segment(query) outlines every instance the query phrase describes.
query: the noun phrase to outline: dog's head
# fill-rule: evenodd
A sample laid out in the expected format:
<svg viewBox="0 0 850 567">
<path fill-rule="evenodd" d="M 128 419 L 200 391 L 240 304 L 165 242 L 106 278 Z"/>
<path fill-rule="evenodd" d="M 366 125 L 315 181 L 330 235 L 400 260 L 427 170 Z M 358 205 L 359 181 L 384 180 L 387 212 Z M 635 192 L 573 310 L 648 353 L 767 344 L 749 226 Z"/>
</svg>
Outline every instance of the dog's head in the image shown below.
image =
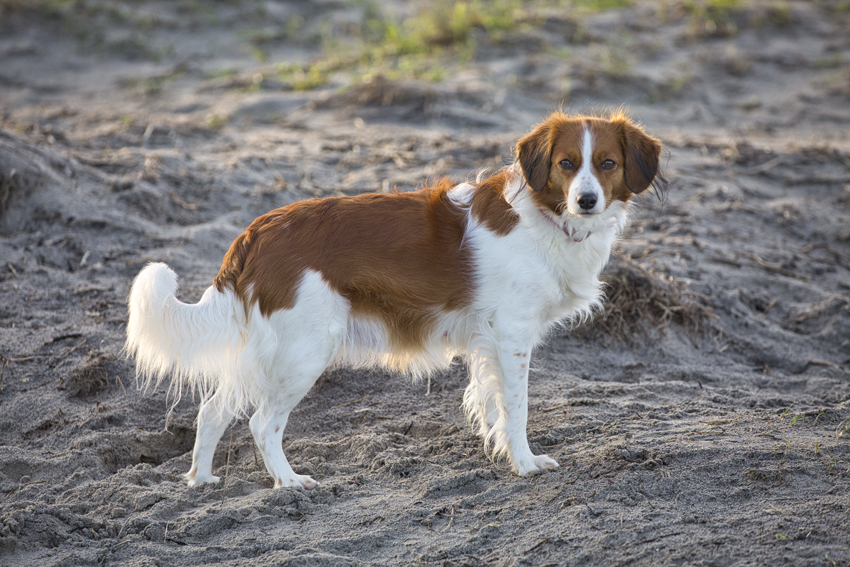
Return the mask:
<svg viewBox="0 0 850 567">
<path fill-rule="evenodd" d="M 633 195 L 643 192 L 652 185 L 659 173 L 659 160 L 662 147 L 659 141 L 648 135 L 621 112 L 606 118 L 587 116 L 571 116 L 556 111 L 518 142 L 516 152 L 519 164 L 533 197 L 541 207 L 547 208 L 558 216 L 569 215 L 588 218 L 603 213 L 614 202 L 628 202 Z"/>
</svg>

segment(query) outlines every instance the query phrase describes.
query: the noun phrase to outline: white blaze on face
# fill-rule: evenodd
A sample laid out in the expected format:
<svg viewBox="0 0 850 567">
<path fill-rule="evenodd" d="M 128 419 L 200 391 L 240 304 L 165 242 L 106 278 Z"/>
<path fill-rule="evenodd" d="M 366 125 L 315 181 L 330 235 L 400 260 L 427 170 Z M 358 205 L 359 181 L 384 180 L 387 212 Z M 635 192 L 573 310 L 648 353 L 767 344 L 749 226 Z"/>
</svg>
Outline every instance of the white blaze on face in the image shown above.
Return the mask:
<svg viewBox="0 0 850 567">
<path fill-rule="evenodd" d="M 585 125 L 582 138 L 582 161 L 578 172 L 570 185 L 568 197 L 568 211 L 573 214 L 580 215 L 598 214 L 605 210 L 605 198 L 603 190 L 593 171 L 593 138 L 589 127 Z"/>
</svg>

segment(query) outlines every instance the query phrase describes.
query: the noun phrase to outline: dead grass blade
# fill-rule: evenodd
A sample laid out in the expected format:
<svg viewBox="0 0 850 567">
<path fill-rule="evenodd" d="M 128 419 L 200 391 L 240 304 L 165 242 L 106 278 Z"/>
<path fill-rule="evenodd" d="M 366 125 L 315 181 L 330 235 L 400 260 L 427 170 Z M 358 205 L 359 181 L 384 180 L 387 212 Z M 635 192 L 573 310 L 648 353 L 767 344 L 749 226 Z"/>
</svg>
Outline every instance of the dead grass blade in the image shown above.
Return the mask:
<svg viewBox="0 0 850 567">
<path fill-rule="evenodd" d="M 641 336 L 650 331 L 662 329 L 674 324 L 681 326 L 689 333 L 700 333 L 704 328 L 706 319 L 711 316 L 710 308 L 700 302 L 698 296 L 689 292 L 685 284 L 653 272 L 627 257 L 615 256 L 602 278 L 606 297 L 602 313 L 594 317 L 592 321 L 578 326 L 573 332 L 593 336 L 606 335 L 628 344 L 633 344 L 636 336 Z"/>
</svg>

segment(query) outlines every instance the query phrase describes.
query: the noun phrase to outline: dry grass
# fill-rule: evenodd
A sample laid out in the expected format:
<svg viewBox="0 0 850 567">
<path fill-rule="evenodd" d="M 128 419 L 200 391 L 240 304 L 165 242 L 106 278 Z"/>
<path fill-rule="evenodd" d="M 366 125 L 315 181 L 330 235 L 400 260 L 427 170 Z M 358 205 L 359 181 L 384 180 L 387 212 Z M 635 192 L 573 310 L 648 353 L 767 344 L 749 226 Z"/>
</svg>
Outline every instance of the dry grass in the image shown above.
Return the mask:
<svg viewBox="0 0 850 567">
<path fill-rule="evenodd" d="M 688 291 L 684 284 L 651 272 L 627 257 L 615 256 L 601 278 L 605 284 L 606 299 L 602 313 L 598 314 L 590 321 L 580 326 L 573 332 L 590 336 L 609 336 L 625 343 L 632 343 L 635 337 L 665 328 L 673 324 L 680 326 L 688 333 L 702 332 L 710 310 Z"/>
<path fill-rule="evenodd" d="M 67 378 L 62 380 L 62 388 L 67 390 L 70 396 L 83 398 L 94 397 L 111 388 L 110 375 L 112 373 L 112 381 L 116 382 L 120 380 L 115 364 L 116 360 L 114 356 L 101 353 L 94 356 L 81 365 L 70 372 Z"/>
<path fill-rule="evenodd" d="M 16 169 L 11 169 L 7 174 L 0 169 L 0 217 L 7 209 L 13 193 L 20 191 L 19 184 L 19 175 Z"/>
</svg>

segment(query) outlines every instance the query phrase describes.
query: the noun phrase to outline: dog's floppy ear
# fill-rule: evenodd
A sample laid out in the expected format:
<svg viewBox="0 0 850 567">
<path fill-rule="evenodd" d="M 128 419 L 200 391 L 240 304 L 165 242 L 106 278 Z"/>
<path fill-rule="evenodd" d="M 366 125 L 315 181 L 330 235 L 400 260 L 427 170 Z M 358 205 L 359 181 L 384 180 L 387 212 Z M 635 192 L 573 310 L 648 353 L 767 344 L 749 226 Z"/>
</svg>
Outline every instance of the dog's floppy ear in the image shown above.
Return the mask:
<svg viewBox="0 0 850 567">
<path fill-rule="evenodd" d="M 524 176 L 529 186 L 536 191 L 542 190 L 548 182 L 551 167 L 552 139 L 553 124 L 550 119 L 542 123 L 531 132 L 519 140 L 516 147 L 517 157 Z"/>
<path fill-rule="evenodd" d="M 623 119 L 620 124 L 624 142 L 624 173 L 626 186 L 632 193 L 637 194 L 643 192 L 652 184 L 659 172 L 659 160 L 662 148 L 661 143 L 656 139 L 648 135 L 641 129 L 633 124 L 628 119 Z"/>
</svg>

